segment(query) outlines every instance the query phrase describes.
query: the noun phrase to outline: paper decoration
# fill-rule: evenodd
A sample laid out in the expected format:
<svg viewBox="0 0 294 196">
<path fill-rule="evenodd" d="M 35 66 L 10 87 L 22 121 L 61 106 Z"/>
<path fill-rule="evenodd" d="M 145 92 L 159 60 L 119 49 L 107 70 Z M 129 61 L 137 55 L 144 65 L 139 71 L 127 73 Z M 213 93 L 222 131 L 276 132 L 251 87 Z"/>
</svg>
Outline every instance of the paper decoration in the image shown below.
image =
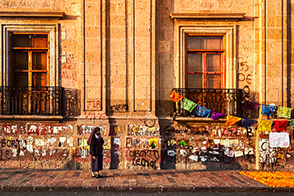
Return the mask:
<svg viewBox="0 0 294 196">
<path fill-rule="evenodd" d="M 245 155 L 254 155 L 254 149 L 252 148 L 245 148 L 245 152 L 244 150 Z"/>
<path fill-rule="evenodd" d="M 135 132 L 136 134 L 139 130 L 139 127 L 137 126 L 133 127 L 134 134 Z"/>
<path fill-rule="evenodd" d="M 120 127 L 118 126 L 117 125 L 114 129 L 115 133 L 120 133 L 121 131 Z"/>
<path fill-rule="evenodd" d="M 180 155 L 186 157 L 187 153 L 185 150 L 181 149 L 180 150 Z"/>
<path fill-rule="evenodd" d="M 288 120 L 285 120 L 281 121 L 274 121 L 274 126 L 277 132 L 285 131 L 285 129 L 288 123 Z"/>
<path fill-rule="evenodd" d="M 244 107 L 247 109 L 252 110 L 256 108 L 260 105 L 259 103 L 255 103 L 247 101 L 244 102 Z"/>
<path fill-rule="evenodd" d="M 174 91 L 173 91 L 171 95 L 170 96 L 174 102 L 180 101 L 183 97 L 183 96 Z"/>
<path fill-rule="evenodd" d="M 44 146 L 44 142 L 43 139 L 35 139 L 35 142 L 36 146 Z"/>
<path fill-rule="evenodd" d="M 277 116 L 280 117 L 287 118 L 291 118 L 291 114 L 292 108 L 284 107 L 278 107 Z"/>
<path fill-rule="evenodd" d="M 149 146 L 153 149 L 158 149 L 159 145 L 158 147 L 158 143 L 157 139 L 153 138 L 152 137 L 149 141 Z"/>
<path fill-rule="evenodd" d="M 120 145 L 120 139 L 118 138 L 114 138 L 114 139 L 113 143 L 117 145 Z"/>
<path fill-rule="evenodd" d="M 42 156 L 46 156 L 46 149 L 42 149 Z"/>
<path fill-rule="evenodd" d="M 260 121 L 259 122 L 258 127 L 258 131 L 267 133 L 271 131 L 271 128 L 273 121 L 267 120 L 262 120 Z"/>
<path fill-rule="evenodd" d="M 198 156 L 196 155 L 190 155 L 189 158 L 190 159 L 195 161 L 198 162 Z"/>
<path fill-rule="evenodd" d="M 219 120 L 217 119 L 222 118 L 226 116 L 226 114 L 222 113 L 217 113 L 219 112 L 212 111 L 211 114 L 211 119 L 215 120 Z"/>
<path fill-rule="evenodd" d="M 250 119 L 242 119 L 241 125 L 240 126 L 242 127 L 249 128 L 257 122 L 256 120 Z"/>
<path fill-rule="evenodd" d="M 270 146 L 270 147 L 274 148 L 273 147 L 285 148 L 289 147 L 290 143 L 289 134 L 286 132 L 279 133 L 275 132 L 273 132 L 269 134 Z"/>
<path fill-rule="evenodd" d="M 212 110 L 207 108 L 203 106 L 198 105 L 198 106 L 195 113 L 199 116 L 205 117 L 208 118 Z"/>
<path fill-rule="evenodd" d="M 175 156 L 176 154 L 177 153 L 173 150 L 167 150 L 167 155 L 170 156 Z"/>
<path fill-rule="evenodd" d="M 73 145 L 73 138 L 69 138 L 67 141 L 68 145 L 72 147 Z"/>
<path fill-rule="evenodd" d="M 88 140 L 83 138 L 79 141 L 82 141 L 80 143 L 80 147 L 87 146 L 88 146 L 87 141 Z"/>
<path fill-rule="evenodd" d="M 243 156 L 243 154 L 244 156 L 243 151 L 234 151 L 234 157 L 237 157 L 235 158 L 239 157 Z"/>
<path fill-rule="evenodd" d="M 104 141 L 103 148 L 106 149 L 111 149 L 111 139 L 105 139 L 104 137 Z"/>
<path fill-rule="evenodd" d="M 182 104 L 181 103 L 181 108 L 182 108 L 190 112 L 192 112 L 192 111 L 197 105 L 197 104 L 190 100 L 186 98 L 184 98 Z"/>
<path fill-rule="evenodd" d="M 275 105 L 268 105 L 264 104 L 263 103 L 262 108 L 261 114 L 264 115 L 272 115 L 272 114 L 276 107 Z"/>
<path fill-rule="evenodd" d="M 19 156 L 24 156 L 25 154 L 25 150 L 23 151 L 24 150 L 20 150 Z"/>
<path fill-rule="evenodd" d="M 180 142 L 180 146 L 186 146 L 186 144 L 184 140 L 181 140 Z"/>
<path fill-rule="evenodd" d="M 290 125 L 292 129 L 293 131 L 294 129 L 294 120 L 290 120 Z"/>
<path fill-rule="evenodd" d="M 237 117 L 228 115 L 227 117 L 226 126 L 228 126 L 232 125 L 237 122 L 241 120 L 242 118 Z"/>
</svg>

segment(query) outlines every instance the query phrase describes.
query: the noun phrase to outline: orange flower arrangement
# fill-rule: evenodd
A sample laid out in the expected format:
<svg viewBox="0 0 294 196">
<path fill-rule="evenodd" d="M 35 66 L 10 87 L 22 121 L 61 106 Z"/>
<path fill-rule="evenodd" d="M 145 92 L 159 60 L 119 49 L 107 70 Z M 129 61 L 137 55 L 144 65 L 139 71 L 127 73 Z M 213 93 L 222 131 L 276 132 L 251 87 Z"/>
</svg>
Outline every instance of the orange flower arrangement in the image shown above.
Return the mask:
<svg viewBox="0 0 294 196">
<path fill-rule="evenodd" d="M 269 186 L 274 187 L 294 187 L 294 172 L 282 172 L 278 171 L 274 172 L 264 171 L 243 171 L 239 173 L 262 183 Z"/>
</svg>

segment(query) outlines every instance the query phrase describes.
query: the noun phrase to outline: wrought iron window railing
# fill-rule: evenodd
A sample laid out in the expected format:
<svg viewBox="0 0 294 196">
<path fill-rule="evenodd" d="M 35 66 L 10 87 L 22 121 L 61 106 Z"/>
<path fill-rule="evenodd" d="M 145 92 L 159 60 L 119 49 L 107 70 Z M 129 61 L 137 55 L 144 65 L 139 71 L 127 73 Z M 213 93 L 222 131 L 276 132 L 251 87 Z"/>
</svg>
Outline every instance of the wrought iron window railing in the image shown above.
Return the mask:
<svg viewBox="0 0 294 196">
<path fill-rule="evenodd" d="M 243 93 L 243 89 L 215 89 L 193 88 L 174 88 L 173 90 L 180 94 L 184 97 L 200 105 L 208 108 L 213 110 L 213 111 L 222 113 L 241 117 L 243 113 L 242 109 Z M 197 117 L 195 112 L 196 108 L 191 112 L 190 112 L 180 107 L 184 99 L 175 103 L 174 104 L 174 111 L 176 112 L 176 116 L 187 117 Z"/>
<path fill-rule="evenodd" d="M 29 86 L 22 87 L 2 86 L 0 89 L 0 101 L 1 105 L 0 111 L 2 115 L 62 115 L 62 94 L 63 92 L 62 87 L 41 86 L 39 87 L 27 87 Z"/>
</svg>

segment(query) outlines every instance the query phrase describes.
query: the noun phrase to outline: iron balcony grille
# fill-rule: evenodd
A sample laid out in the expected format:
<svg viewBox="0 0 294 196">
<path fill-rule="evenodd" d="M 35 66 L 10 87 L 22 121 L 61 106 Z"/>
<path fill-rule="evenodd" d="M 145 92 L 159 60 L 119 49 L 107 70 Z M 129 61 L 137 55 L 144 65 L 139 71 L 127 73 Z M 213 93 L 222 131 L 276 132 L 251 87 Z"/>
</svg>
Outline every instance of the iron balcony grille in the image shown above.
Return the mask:
<svg viewBox="0 0 294 196">
<path fill-rule="evenodd" d="M 243 90 L 241 89 L 213 89 L 193 88 L 174 88 L 173 90 L 180 94 L 184 97 L 200 105 L 208 108 L 213 110 L 213 111 L 240 117 L 242 116 L 242 112 Z M 197 107 L 196 106 L 192 112 L 190 112 L 180 107 L 184 99 L 174 103 L 174 111 L 176 112 L 176 116 L 187 117 L 195 117 L 197 116 L 195 112 Z"/>
<path fill-rule="evenodd" d="M 0 110 L 2 115 L 62 115 L 62 87 L 52 87 L 48 86 L 32 87 L 27 86 L 23 87 L 1 86 L 0 96 L 1 106 Z"/>
</svg>

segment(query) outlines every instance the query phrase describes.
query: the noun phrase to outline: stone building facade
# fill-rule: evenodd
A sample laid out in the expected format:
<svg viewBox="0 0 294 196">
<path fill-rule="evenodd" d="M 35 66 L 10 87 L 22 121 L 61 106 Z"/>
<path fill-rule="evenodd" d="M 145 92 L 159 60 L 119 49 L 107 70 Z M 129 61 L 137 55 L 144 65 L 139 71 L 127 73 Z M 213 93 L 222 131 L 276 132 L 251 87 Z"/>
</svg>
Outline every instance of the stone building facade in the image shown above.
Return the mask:
<svg viewBox="0 0 294 196">
<path fill-rule="evenodd" d="M 1 67 L 0 164 L 2 168 L 52 168 L 89 169 L 90 162 L 86 140 L 95 126 L 100 126 L 105 140 L 104 153 L 104 169 L 203 169 L 262 169 L 275 170 L 292 169 L 293 158 L 292 143 L 288 148 L 270 147 L 269 134 L 257 130 L 258 122 L 262 120 L 283 121 L 282 117 L 261 115 L 261 106 L 251 110 L 245 107 L 243 103 L 273 104 L 280 107 L 293 108 L 292 82 L 292 12 L 293 2 L 286 0 L 86 0 L 1 0 L 0 5 L 1 43 L 0 47 L 1 59 Z M 237 124 L 228 125 L 225 117 L 215 120 L 195 115 L 195 109 L 190 113 L 180 107 L 183 101 L 173 102 L 170 96 L 174 91 L 198 104 L 214 111 L 241 118 L 259 120 L 252 127 L 247 129 Z M 282 132 L 288 133 L 292 142 L 293 132 L 289 123 Z"/>
</svg>

